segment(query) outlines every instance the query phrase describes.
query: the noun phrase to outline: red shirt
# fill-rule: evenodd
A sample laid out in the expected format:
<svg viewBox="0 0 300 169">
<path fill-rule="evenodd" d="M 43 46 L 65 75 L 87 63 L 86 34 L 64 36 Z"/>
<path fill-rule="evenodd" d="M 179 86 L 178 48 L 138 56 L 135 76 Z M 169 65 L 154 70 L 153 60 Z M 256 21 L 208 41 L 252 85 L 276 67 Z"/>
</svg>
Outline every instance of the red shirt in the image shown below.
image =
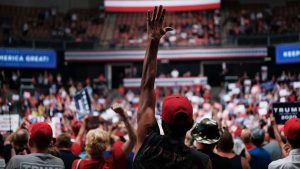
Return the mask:
<svg viewBox="0 0 300 169">
<path fill-rule="evenodd" d="M 78 169 L 102 169 L 104 164 L 104 159 L 99 160 L 89 159 L 83 159 L 82 161 L 81 159 Z M 79 160 L 75 160 L 72 165 L 72 169 L 76 169 L 77 163 L 78 165 Z"/>
<path fill-rule="evenodd" d="M 117 169 L 127 169 L 128 167 L 128 159 L 124 153 L 122 149 L 122 147 L 124 143 L 125 142 L 119 141 L 117 141 L 113 144 L 112 149 L 112 155 L 115 163 L 114 164 L 114 168 Z"/>
<path fill-rule="evenodd" d="M 100 158 L 99 160 L 91 159 L 85 159 L 81 160 L 79 165 L 78 168 L 79 169 L 114 169 L 113 165 L 114 161 L 110 157 L 108 158 Z M 75 160 L 72 165 L 72 169 L 76 169 L 77 163 L 78 165 L 79 160 Z"/>
<path fill-rule="evenodd" d="M 87 159 L 87 158 L 80 161 L 80 163 L 78 169 L 127 169 L 128 167 L 128 163 L 126 155 L 124 154 L 122 150 L 122 146 L 124 143 L 120 141 L 117 141 L 113 146 L 111 151 L 110 152 L 110 156 L 107 158 L 103 158 L 103 157 L 98 160 L 92 159 Z M 72 169 L 76 169 L 77 164 L 79 160 L 75 160 L 72 165 Z"/>
</svg>

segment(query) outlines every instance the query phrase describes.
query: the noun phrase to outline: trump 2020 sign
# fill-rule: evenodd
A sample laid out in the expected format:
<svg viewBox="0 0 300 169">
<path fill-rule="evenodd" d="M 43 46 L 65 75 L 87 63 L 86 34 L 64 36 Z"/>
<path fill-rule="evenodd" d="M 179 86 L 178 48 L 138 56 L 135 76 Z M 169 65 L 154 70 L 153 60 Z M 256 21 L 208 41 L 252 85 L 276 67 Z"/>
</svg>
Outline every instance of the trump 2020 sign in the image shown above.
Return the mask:
<svg viewBox="0 0 300 169">
<path fill-rule="evenodd" d="M 272 107 L 272 111 L 275 118 L 277 124 L 283 124 L 289 119 L 295 117 L 300 117 L 300 102 L 288 102 L 286 103 L 273 103 Z"/>
</svg>

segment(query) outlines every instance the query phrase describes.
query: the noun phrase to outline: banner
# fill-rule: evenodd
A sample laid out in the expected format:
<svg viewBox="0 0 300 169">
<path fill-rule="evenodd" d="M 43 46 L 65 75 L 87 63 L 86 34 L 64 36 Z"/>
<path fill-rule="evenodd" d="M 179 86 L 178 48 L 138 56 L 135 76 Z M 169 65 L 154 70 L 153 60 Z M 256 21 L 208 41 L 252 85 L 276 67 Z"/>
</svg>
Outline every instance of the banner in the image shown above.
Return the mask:
<svg viewBox="0 0 300 169">
<path fill-rule="evenodd" d="M 286 64 L 299 63 L 300 61 L 300 43 L 294 43 L 292 44 L 287 44 L 277 45 L 276 48 L 276 64 Z"/>
<path fill-rule="evenodd" d="M 203 76 L 199 77 L 188 77 L 170 78 L 156 78 L 155 82 L 155 86 L 158 87 L 168 87 L 181 86 L 185 86 L 202 85 L 206 85 L 207 83 L 207 77 Z M 139 88 L 141 84 L 141 78 L 124 78 L 123 83 L 124 83 L 124 87 L 129 88 Z"/>
<path fill-rule="evenodd" d="M 6 114 L 4 115 L 0 115 L 0 131 L 8 131 L 12 130 L 14 132 L 18 129 L 20 121 L 20 116 L 17 114 L 13 114 L 9 116 L 10 115 Z"/>
<path fill-rule="evenodd" d="M 77 112 L 77 118 L 80 120 L 84 118 L 84 116 L 88 115 L 92 113 L 91 107 L 91 103 L 90 96 L 89 96 L 87 88 L 84 88 L 84 89 L 78 92 L 74 97 L 75 104 Z"/>
<path fill-rule="evenodd" d="M 111 12 L 145 12 L 152 9 L 155 6 L 163 5 L 167 10 L 168 11 L 179 11 L 198 10 L 213 9 L 220 8 L 220 0 L 157 0 L 153 1 L 149 0 L 105 0 L 104 2 L 105 10 Z"/>
<path fill-rule="evenodd" d="M 300 102 L 290 102 L 286 103 L 273 103 L 272 110 L 274 116 L 277 124 L 283 124 L 289 119 L 295 117 L 300 117 Z"/>
<path fill-rule="evenodd" d="M 171 49 L 173 50 L 165 49 L 159 50 L 157 58 L 159 60 L 172 60 L 176 61 L 199 60 L 210 60 L 233 59 L 249 59 L 260 58 L 262 59 L 268 56 L 267 47 L 244 47 L 242 48 L 216 48 L 184 49 Z M 93 61 L 102 62 L 120 62 L 125 61 L 129 62 L 136 61 L 144 61 L 145 51 L 143 50 L 120 50 L 118 51 L 65 51 L 65 60 L 69 62 L 79 62 L 83 61 L 88 62 L 95 62 Z"/>
<path fill-rule="evenodd" d="M 56 52 L 53 50 L 45 50 L 25 49 L 4 48 L 0 48 L 0 67 L 5 67 L 26 68 L 56 68 Z"/>
</svg>

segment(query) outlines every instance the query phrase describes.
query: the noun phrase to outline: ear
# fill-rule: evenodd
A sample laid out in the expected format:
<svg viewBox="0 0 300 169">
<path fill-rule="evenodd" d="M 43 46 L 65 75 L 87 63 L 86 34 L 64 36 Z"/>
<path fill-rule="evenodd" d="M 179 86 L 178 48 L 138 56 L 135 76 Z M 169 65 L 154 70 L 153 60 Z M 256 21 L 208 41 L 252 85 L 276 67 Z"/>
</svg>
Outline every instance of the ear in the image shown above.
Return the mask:
<svg viewBox="0 0 300 169">
<path fill-rule="evenodd" d="M 194 122 L 195 121 L 191 122 L 187 125 L 187 131 L 191 129 L 193 127 L 194 123 Z"/>
<path fill-rule="evenodd" d="M 30 138 L 28 141 L 28 147 L 30 148 L 34 146 L 34 144 L 32 140 Z"/>
<path fill-rule="evenodd" d="M 168 125 L 163 121 L 162 122 L 162 127 L 164 134 L 165 135 L 171 134 L 170 133 L 170 129 Z"/>
</svg>

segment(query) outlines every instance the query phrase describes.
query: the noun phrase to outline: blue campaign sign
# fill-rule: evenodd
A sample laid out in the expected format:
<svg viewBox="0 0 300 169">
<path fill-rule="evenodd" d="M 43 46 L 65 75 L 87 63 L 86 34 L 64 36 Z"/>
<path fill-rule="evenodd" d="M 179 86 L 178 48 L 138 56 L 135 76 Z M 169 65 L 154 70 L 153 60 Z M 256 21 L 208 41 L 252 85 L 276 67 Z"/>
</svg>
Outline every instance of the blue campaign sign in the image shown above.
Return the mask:
<svg viewBox="0 0 300 169">
<path fill-rule="evenodd" d="M 296 63 L 300 62 L 300 43 L 295 43 L 291 44 L 285 44 L 277 45 L 276 48 L 276 63 L 279 64 L 287 64 Z"/>
<path fill-rule="evenodd" d="M 75 104 L 77 112 L 77 118 L 80 120 L 84 118 L 84 116 L 85 116 L 92 113 L 91 106 L 91 102 L 90 97 L 88 93 L 88 89 L 86 88 L 83 89 L 77 93 L 74 97 Z"/>
<path fill-rule="evenodd" d="M 56 52 L 53 50 L 44 50 L 38 49 L 40 50 L 32 49 L 25 49 L 5 48 L 0 48 L 0 67 L 5 67 L 26 68 L 56 68 Z"/>
<path fill-rule="evenodd" d="M 272 112 L 275 118 L 277 124 L 284 124 L 287 120 L 291 118 L 296 117 L 300 118 L 300 102 L 289 102 L 285 103 L 273 103 L 272 108 Z"/>
</svg>

